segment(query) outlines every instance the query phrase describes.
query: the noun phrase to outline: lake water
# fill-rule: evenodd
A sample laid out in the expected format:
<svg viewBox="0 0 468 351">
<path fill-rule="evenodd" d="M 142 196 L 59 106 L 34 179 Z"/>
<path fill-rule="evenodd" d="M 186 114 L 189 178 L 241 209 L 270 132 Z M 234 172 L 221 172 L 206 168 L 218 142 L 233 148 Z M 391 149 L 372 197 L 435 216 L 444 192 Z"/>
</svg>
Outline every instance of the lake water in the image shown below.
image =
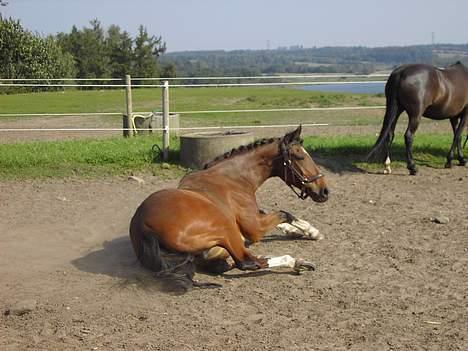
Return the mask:
<svg viewBox="0 0 468 351">
<path fill-rule="evenodd" d="M 334 92 L 345 93 L 354 93 L 373 94 L 384 93 L 385 83 L 367 83 L 363 83 L 343 84 L 336 83 L 338 84 L 311 85 L 306 85 L 299 88 L 303 90 L 314 91 Z"/>
</svg>

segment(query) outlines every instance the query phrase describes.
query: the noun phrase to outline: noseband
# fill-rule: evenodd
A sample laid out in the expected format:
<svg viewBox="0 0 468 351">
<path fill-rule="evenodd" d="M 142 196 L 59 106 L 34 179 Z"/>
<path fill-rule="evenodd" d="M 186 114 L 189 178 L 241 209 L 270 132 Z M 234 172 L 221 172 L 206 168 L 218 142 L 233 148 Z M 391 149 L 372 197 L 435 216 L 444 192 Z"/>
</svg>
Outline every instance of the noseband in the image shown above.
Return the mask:
<svg viewBox="0 0 468 351">
<path fill-rule="evenodd" d="M 305 177 L 295 168 L 290 156 L 290 148 L 283 143 L 282 142 L 280 147 L 281 153 L 283 160 L 284 180 L 286 183 L 299 198 L 303 200 L 308 197 L 306 190 L 306 185 L 314 182 L 325 176 L 321 173 L 309 178 Z M 301 185 L 301 191 L 300 193 L 294 188 L 292 184 L 296 178 L 298 179 Z M 292 175 L 292 181 L 288 184 L 288 170 L 290 170 Z"/>
</svg>

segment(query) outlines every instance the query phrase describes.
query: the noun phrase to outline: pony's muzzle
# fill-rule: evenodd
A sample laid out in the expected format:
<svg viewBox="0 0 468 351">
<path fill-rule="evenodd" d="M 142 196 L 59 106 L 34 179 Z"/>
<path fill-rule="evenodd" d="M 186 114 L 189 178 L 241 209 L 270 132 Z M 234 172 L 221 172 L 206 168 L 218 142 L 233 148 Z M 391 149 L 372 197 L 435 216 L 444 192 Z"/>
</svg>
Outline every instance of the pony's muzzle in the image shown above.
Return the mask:
<svg viewBox="0 0 468 351">
<path fill-rule="evenodd" d="M 325 186 L 315 190 L 311 187 L 307 187 L 307 188 L 306 192 L 308 196 L 312 198 L 313 201 L 318 202 L 324 202 L 328 200 L 329 195 L 329 191 L 328 187 Z"/>
</svg>

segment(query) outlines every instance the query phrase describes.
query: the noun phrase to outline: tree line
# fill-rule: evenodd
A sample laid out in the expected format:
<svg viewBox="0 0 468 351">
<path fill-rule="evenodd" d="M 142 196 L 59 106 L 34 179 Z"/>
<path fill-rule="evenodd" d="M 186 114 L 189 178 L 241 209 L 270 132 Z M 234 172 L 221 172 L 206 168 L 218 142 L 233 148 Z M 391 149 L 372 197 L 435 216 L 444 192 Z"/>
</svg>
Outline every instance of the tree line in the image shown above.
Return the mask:
<svg viewBox="0 0 468 351">
<path fill-rule="evenodd" d="M 138 29 L 137 35 L 133 38 L 127 31 L 123 31 L 119 26 L 112 25 L 105 29 L 98 20 L 92 20 L 88 26 L 79 29 L 74 25 L 69 33 L 61 33 L 44 37 L 24 29 L 19 21 L 11 18 L 7 19 L 0 17 L 0 78 L 32 78 L 37 79 L 66 78 L 122 78 L 127 74 L 137 77 L 157 77 L 161 75 L 170 76 L 175 75 L 175 67 L 170 63 L 160 66 L 157 59 L 166 51 L 166 45 L 161 36 L 150 35 L 142 24 Z"/>
<path fill-rule="evenodd" d="M 161 58 L 162 63 L 171 62 L 176 66 L 178 76 L 194 77 L 199 76 L 232 76 L 292 73 L 304 74 L 319 73 L 353 73 L 368 74 L 380 70 L 388 70 L 402 64 L 411 63 L 426 63 L 443 67 L 456 62 L 458 60 L 468 65 L 468 44 L 439 44 L 435 45 L 418 45 L 402 47 L 380 47 L 376 48 L 362 47 L 330 47 L 266 50 L 208 51 L 193 51 L 168 53 Z"/>
<path fill-rule="evenodd" d="M 0 14 L 0 78 L 30 78 L 47 80 L 53 78 L 122 78 L 127 74 L 137 77 L 176 77 L 219 76 L 249 76 L 290 73 L 302 74 L 315 73 L 370 73 L 383 69 L 387 70 L 404 63 L 428 63 L 440 66 L 446 66 L 459 60 L 468 65 L 468 44 L 448 44 L 369 48 L 365 47 L 332 47 L 310 48 L 295 47 L 272 50 L 194 51 L 166 53 L 166 45 L 161 36 L 150 35 L 144 26 L 140 25 L 135 38 L 115 24 L 105 29 L 98 20 L 91 20 L 89 25 L 80 29 L 73 25 L 69 33 L 61 33 L 44 37 L 24 29 L 18 20 L 2 18 Z"/>
</svg>

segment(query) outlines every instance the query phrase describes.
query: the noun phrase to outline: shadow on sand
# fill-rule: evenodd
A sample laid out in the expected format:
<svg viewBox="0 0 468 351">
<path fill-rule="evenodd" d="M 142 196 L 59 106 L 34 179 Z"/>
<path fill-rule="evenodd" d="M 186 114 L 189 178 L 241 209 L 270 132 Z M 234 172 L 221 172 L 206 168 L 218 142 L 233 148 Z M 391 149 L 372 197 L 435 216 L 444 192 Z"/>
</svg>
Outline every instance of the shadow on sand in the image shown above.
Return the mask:
<svg viewBox="0 0 468 351">
<path fill-rule="evenodd" d="M 82 271 L 97 274 L 104 274 L 113 277 L 124 278 L 128 278 L 134 275 L 135 273 L 143 271 L 138 262 L 133 251 L 129 237 L 126 235 L 109 241 L 105 241 L 102 248 L 88 253 L 81 257 L 71 261 L 72 265 Z"/>
<path fill-rule="evenodd" d="M 120 281 L 116 284 L 122 288 L 134 287 L 145 290 L 158 291 L 162 290 L 152 272 L 142 267 L 135 256 L 129 237 L 126 235 L 109 241 L 105 241 L 102 248 L 88 253 L 83 256 L 71 261 L 72 265 L 81 271 L 96 274 L 101 274 L 120 279 Z M 194 278 L 204 280 L 209 276 L 219 276 L 228 280 L 242 278 L 252 278 L 272 274 L 283 274 L 294 275 L 298 273 L 290 271 L 272 271 L 268 270 L 243 272 L 235 269 L 220 275 L 218 274 L 211 274 L 202 270 L 196 272 L 206 277 L 196 277 Z M 274 240 L 283 240 L 278 236 L 264 238 L 269 241 Z"/>
</svg>

